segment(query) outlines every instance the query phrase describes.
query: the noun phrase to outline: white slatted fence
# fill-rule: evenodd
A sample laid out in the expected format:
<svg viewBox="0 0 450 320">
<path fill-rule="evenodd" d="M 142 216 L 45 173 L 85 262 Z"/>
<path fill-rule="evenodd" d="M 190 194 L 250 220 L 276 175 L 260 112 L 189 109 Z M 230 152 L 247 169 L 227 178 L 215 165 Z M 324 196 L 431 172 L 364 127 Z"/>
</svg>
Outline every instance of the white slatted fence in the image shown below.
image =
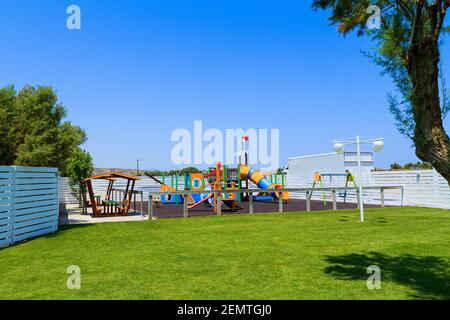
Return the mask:
<svg viewBox="0 0 450 320">
<path fill-rule="evenodd" d="M 404 186 L 404 197 L 405 205 L 410 206 L 430 207 L 435 208 L 450 209 L 450 188 L 446 180 L 435 170 L 395 170 L 393 171 L 375 171 L 370 173 L 370 184 L 375 185 L 382 185 L 386 186 L 393 185 L 400 185 Z"/>
<path fill-rule="evenodd" d="M 404 186 L 403 205 L 408 206 L 413 206 L 450 209 L 450 188 L 446 180 L 438 173 L 434 170 L 389 170 L 385 171 L 373 171 L 363 175 L 363 186 Z M 302 176 L 290 174 L 287 178 L 288 183 L 288 187 L 311 187 L 313 183 L 313 173 L 307 176 Z M 386 190 L 384 195 L 386 205 L 401 205 L 402 194 L 400 190 Z M 373 190 L 364 190 L 364 201 L 368 203 L 380 203 L 380 192 Z M 344 187 L 345 183 L 345 177 L 341 178 L 334 177 L 330 182 L 328 177 L 324 177 L 324 187 Z M 356 193 L 353 191 L 347 195 L 347 202 L 356 202 Z M 316 186 L 318 190 L 314 192 L 313 199 L 320 200 L 322 196 L 320 188 Z M 292 194 L 296 198 L 305 198 L 304 194 Z M 338 201 L 343 201 L 342 192 L 338 196 Z M 331 194 L 327 193 L 325 195 L 328 200 L 331 196 Z M 355 176 L 355 177 L 359 184 L 359 177 Z"/>
<path fill-rule="evenodd" d="M 75 198 L 70 189 L 67 177 L 60 177 L 60 202 L 67 204 L 78 204 L 78 200 Z M 153 180 L 146 176 L 141 176 L 139 180 L 136 181 L 135 190 L 150 191 L 150 192 L 159 191 L 160 185 Z M 100 195 L 104 198 L 106 193 L 109 181 L 101 179 L 96 180 L 92 180 L 93 190 L 96 195 Z M 114 188 L 121 189 L 125 189 L 126 185 L 126 180 L 121 179 L 117 179 L 114 183 Z M 180 177 L 178 181 L 178 186 L 179 190 L 184 190 L 184 179 Z M 170 178 L 168 183 L 170 186 Z M 163 178 L 157 177 L 161 180 Z"/>
</svg>

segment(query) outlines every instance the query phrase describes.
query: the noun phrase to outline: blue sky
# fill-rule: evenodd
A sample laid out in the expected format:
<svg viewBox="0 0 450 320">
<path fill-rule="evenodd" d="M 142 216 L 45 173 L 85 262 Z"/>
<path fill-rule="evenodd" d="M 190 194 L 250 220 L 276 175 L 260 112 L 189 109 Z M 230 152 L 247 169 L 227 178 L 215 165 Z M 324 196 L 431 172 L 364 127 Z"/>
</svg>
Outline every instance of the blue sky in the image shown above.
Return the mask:
<svg viewBox="0 0 450 320">
<path fill-rule="evenodd" d="M 0 4 L 0 86 L 12 84 L 19 88 L 26 84 L 54 86 L 62 103 L 68 108 L 68 119 L 86 130 L 89 138 L 84 148 L 93 154 L 96 165 L 102 167 L 134 167 L 134 159 L 141 159 L 141 167 L 167 169 L 173 167 L 170 163 L 170 151 L 175 144 L 169 140 L 173 130 L 179 128 L 192 129 L 194 120 L 202 120 L 205 128 L 276 128 L 280 129 L 281 162 L 285 163 L 288 157 L 333 151 L 331 140 L 359 135 L 370 137 L 383 136 L 386 140 L 385 150 L 376 155 L 376 165 L 382 167 L 394 162 L 417 161 L 410 142 L 396 131 L 393 120 L 387 109 L 386 92 L 393 89 L 390 79 L 379 77 L 379 68 L 362 55 L 361 50 L 369 50 L 372 45 L 369 40 L 351 35 L 344 38 L 336 34 L 335 27 L 328 25 L 325 12 L 312 12 L 309 1 L 209 1 L 205 0 L 163 1 L 124 1 L 2 0 Z M 66 29 L 66 8 L 72 4 L 79 5 L 82 12 L 82 30 Z M 446 45 L 443 54 L 444 64 L 449 58 Z"/>
</svg>

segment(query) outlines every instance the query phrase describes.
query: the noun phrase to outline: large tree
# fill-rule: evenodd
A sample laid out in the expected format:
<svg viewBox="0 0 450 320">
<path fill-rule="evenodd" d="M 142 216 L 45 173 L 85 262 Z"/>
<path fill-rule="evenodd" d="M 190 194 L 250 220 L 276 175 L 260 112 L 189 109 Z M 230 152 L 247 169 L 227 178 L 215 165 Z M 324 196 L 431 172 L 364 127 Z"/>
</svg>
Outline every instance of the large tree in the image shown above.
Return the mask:
<svg viewBox="0 0 450 320">
<path fill-rule="evenodd" d="M 46 166 L 59 168 L 61 174 L 65 175 L 67 170 L 67 160 L 79 152 L 79 146 L 86 141 L 86 135 L 83 130 L 67 121 L 63 121 L 66 115 L 65 109 L 58 101 L 55 91 L 50 87 L 40 86 L 36 87 L 28 86 L 24 87 L 17 93 L 13 86 L 0 88 L 0 165 Z"/>
<path fill-rule="evenodd" d="M 312 8 L 328 10 L 332 13 L 329 17 L 330 23 L 338 25 L 337 31 L 343 34 L 354 31 L 361 35 L 367 35 L 375 41 L 376 47 L 372 57 L 375 62 L 382 67 L 383 71 L 392 77 L 401 97 L 390 95 L 389 100 L 390 110 L 395 116 L 399 130 L 413 140 L 418 158 L 429 163 L 450 183 L 450 140 L 443 126 L 443 119 L 449 109 L 449 104 L 445 84 L 442 80 L 440 69 L 440 46 L 442 35 L 447 29 L 444 25 L 447 10 L 450 5 L 450 0 L 380 0 L 376 1 L 362 0 L 313 0 Z M 368 30 L 366 23 L 373 13 L 371 5 L 376 5 L 380 9 L 381 23 L 380 28 Z"/>
</svg>

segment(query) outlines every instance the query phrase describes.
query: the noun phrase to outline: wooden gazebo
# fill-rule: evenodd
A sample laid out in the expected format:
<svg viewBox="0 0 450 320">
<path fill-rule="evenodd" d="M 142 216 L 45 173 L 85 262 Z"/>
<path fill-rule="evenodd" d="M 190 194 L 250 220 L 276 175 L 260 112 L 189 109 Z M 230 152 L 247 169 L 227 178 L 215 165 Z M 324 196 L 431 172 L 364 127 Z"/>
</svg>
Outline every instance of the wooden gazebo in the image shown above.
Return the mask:
<svg viewBox="0 0 450 320">
<path fill-rule="evenodd" d="M 110 172 L 112 173 L 103 174 L 90 177 L 85 179 L 84 182 L 86 184 L 92 209 L 92 216 L 105 216 L 128 215 L 131 204 L 132 195 L 135 187 L 135 182 L 140 179 L 138 177 L 118 172 Z M 107 180 L 109 181 L 106 193 L 105 199 L 99 204 L 93 190 L 92 180 Z M 111 201 L 111 196 L 115 179 L 123 179 L 127 180 L 125 191 L 123 193 L 123 198 L 119 202 Z"/>
</svg>

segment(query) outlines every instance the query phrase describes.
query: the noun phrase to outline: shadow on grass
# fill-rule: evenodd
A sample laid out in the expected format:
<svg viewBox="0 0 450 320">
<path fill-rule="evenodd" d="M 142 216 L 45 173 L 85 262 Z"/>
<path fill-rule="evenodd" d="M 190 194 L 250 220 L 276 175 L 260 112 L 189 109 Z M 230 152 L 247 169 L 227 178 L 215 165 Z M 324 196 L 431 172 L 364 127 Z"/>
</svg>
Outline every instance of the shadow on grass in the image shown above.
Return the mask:
<svg viewBox="0 0 450 320">
<path fill-rule="evenodd" d="M 83 228 L 88 228 L 96 226 L 94 225 L 96 224 L 91 224 L 85 223 L 83 224 L 71 224 L 59 225 L 58 228 L 59 232 L 63 232 L 69 230 Z"/>
<path fill-rule="evenodd" d="M 366 281 L 369 276 L 366 272 L 368 266 L 373 265 L 379 266 L 381 270 L 381 282 L 383 287 L 383 282 L 393 282 L 410 288 L 416 292 L 410 298 L 423 299 L 450 299 L 450 260 L 434 256 L 418 256 L 407 254 L 396 256 L 391 256 L 376 252 L 370 252 L 366 254 L 353 254 L 337 256 L 329 256 L 325 259 L 330 265 L 324 271 L 329 274 L 340 280 L 359 280 Z"/>
<path fill-rule="evenodd" d="M 93 224 L 75 224 L 73 225 L 61 225 L 59 226 L 57 231 L 55 232 L 37 236 L 22 240 L 14 243 L 8 246 L 8 245 L 0 247 L 0 252 L 9 248 L 14 248 L 12 247 L 18 246 L 22 244 L 28 243 L 41 238 L 52 238 L 61 236 L 64 233 L 73 229 L 84 228 L 88 228 L 93 226 Z"/>
</svg>

